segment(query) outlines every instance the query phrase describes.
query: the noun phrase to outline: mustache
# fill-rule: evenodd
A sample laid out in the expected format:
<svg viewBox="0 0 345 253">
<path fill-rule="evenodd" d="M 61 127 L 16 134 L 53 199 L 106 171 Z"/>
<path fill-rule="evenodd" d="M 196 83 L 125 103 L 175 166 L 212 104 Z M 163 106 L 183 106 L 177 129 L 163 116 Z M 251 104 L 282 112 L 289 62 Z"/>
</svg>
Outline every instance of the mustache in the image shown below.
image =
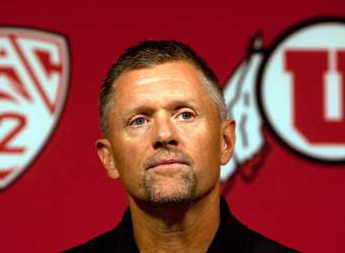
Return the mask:
<svg viewBox="0 0 345 253">
<path fill-rule="evenodd" d="M 175 149 L 165 148 L 166 149 L 161 149 L 158 151 L 152 156 L 147 158 L 144 163 L 144 167 L 146 170 L 155 166 L 161 162 L 161 161 L 171 159 L 176 160 L 177 162 L 189 165 L 194 165 L 194 161 L 192 157 L 186 153 L 180 150 Z"/>
</svg>

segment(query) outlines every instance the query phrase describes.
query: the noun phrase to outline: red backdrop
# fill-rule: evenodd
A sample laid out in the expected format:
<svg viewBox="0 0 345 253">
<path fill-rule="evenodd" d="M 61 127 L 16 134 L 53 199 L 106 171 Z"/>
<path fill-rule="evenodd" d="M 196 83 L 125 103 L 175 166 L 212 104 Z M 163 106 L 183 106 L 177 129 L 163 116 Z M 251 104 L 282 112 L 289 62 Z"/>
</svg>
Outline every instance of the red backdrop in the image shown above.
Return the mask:
<svg viewBox="0 0 345 253">
<path fill-rule="evenodd" d="M 126 47 L 144 39 L 175 39 L 189 44 L 208 61 L 224 85 L 237 65 L 245 58 L 249 39 L 259 30 L 263 30 L 264 44 L 268 45 L 290 26 L 313 17 L 339 15 L 345 17 L 345 8 L 343 0 L 313 1 L 302 2 L 295 0 L 286 2 L 272 1 L 239 1 L 235 2 L 225 1 L 196 2 L 180 1 L 169 2 L 159 1 L 142 1 L 137 3 L 129 1 L 97 2 L 92 3 L 67 1 L 24 1 L 20 3 L 14 1 L 2 0 L 0 10 L 0 26 L 20 26 L 48 30 L 65 35 L 69 41 L 71 66 L 70 85 L 65 106 L 60 119 L 48 142 L 36 159 L 19 178 L 4 190 L 0 191 L 0 252 L 57 252 L 82 242 L 115 226 L 120 219 L 127 204 L 126 196 L 120 182 L 109 179 L 97 158 L 94 142 L 99 137 L 97 100 L 100 85 L 107 68 Z M 269 131 L 265 131 L 265 138 L 271 149 L 255 179 L 248 182 L 238 173 L 224 185 L 223 192 L 237 217 L 252 228 L 282 243 L 305 252 L 342 252 L 345 229 L 345 185 L 345 165 L 327 165 L 309 161 L 290 152 Z"/>
</svg>

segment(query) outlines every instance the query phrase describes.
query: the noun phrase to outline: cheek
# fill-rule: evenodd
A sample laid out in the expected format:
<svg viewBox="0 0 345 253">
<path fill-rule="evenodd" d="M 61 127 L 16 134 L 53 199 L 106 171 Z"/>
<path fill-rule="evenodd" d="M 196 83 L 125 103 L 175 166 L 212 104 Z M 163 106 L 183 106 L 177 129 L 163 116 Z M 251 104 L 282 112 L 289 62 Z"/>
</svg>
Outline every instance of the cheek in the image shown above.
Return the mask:
<svg viewBox="0 0 345 253">
<path fill-rule="evenodd" d="M 210 166 L 215 167 L 219 166 L 220 162 L 220 136 L 219 131 L 216 130 L 220 127 L 213 124 L 204 124 L 197 127 L 193 128 L 185 138 L 185 141 L 188 145 L 187 149 L 193 157 L 195 161 L 196 165 L 201 166 L 205 165 L 206 166 Z"/>
<path fill-rule="evenodd" d="M 220 147 L 218 139 L 217 141 L 218 136 L 210 134 L 205 136 L 201 143 L 199 144 L 199 148 L 196 160 L 195 168 L 199 184 L 198 186 L 200 190 L 213 188 L 215 184 L 219 181 L 220 167 Z"/>
<path fill-rule="evenodd" d="M 136 141 L 132 139 L 124 138 L 124 136 L 117 136 L 117 138 L 114 138 L 112 143 L 113 149 L 113 155 L 116 167 L 119 172 L 122 179 L 134 177 L 141 174 L 144 157 L 144 142 Z"/>
<path fill-rule="evenodd" d="M 117 147 L 114 151 L 114 155 L 115 165 L 119 173 L 120 179 L 126 191 L 133 195 L 136 195 L 140 193 L 140 188 L 142 184 L 143 174 L 142 162 L 140 159 L 141 156 L 138 156 L 139 151 L 135 145 L 130 145 L 127 143 L 118 142 Z"/>
<path fill-rule="evenodd" d="M 114 136 L 112 144 L 114 148 L 114 153 L 118 154 L 118 158 L 122 161 L 136 162 L 136 158 L 138 158 L 142 153 L 143 155 L 143 150 L 147 149 L 147 141 L 141 136 L 143 135 L 137 136 L 131 136 L 131 134 L 126 133 L 128 132 L 123 131 L 122 133 L 119 133 L 115 136 Z"/>
<path fill-rule="evenodd" d="M 211 152 L 216 153 L 220 151 L 219 146 L 220 141 L 219 126 L 216 124 L 206 124 L 207 123 L 204 124 L 193 131 L 194 138 L 199 147 L 199 149 L 201 149 L 208 153 Z"/>
</svg>

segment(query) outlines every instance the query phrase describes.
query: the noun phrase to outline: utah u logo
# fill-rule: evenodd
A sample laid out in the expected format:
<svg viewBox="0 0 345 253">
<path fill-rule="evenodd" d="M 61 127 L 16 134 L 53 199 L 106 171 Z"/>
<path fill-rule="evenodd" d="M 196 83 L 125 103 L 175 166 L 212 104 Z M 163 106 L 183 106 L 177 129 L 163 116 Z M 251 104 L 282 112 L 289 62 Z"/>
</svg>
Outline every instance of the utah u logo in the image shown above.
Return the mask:
<svg viewBox="0 0 345 253">
<path fill-rule="evenodd" d="M 23 172 L 37 155 L 48 139 L 58 120 L 65 101 L 69 78 L 69 56 L 67 44 L 65 38 L 59 35 L 46 32 L 28 29 L 10 28 L 0 28 L 0 189 L 6 187 L 19 175 Z"/>
<path fill-rule="evenodd" d="M 345 162 L 345 20 L 340 18 L 329 18 L 309 21 L 291 29 L 284 34 L 268 49 L 262 48 L 260 35 L 255 37 L 250 48 L 248 57 L 236 70 L 226 86 L 224 92 L 230 116 L 237 120 L 237 141 L 233 159 L 222 171 L 222 180 L 226 180 L 238 167 L 257 157 L 265 149 L 265 140 L 262 129 L 266 127 L 280 140 L 282 144 L 300 156 L 326 163 Z"/>
<path fill-rule="evenodd" d="M 304 137 L 310 144 L 345 144 L 345 126 L 344 109 L 345 102 L 344 97 L 345 57 L 345 50 L 337 49 L 331 50 L 326 49 L 315 50 L 297 49 L 285 51 L 285 70 L 290 73 L 292 79 L 293 101 L 293 125 Z M 313 109 L 308 108 L 305 103 L 308 96 L 308 103 Z M 317 134 L 323 131 L 323 134 Z M 311 114 L 311 118 L 307 116 Z"/>
</svg>

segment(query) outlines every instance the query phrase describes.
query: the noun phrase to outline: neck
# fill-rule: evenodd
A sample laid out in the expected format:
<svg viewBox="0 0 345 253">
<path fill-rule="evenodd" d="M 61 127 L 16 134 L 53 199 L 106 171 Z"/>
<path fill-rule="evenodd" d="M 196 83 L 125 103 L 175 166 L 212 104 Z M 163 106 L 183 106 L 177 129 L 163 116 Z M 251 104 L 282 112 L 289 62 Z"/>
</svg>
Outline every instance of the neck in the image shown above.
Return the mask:
<svg viewBox="0 0 345 253">
<path fill-rule="evenodd" d="M 178 205 L 160 206 L 154 206 L 130 198 L 130 206 L 133 225 L 133 231 L 135 240 L 141 253 L 153 252 L 157 253 L 170 252 L 206 252 L 216 233 L 220 222 L 220 215 L 219 190 L 218 188 L 192 203 Z"/>
</svg>

